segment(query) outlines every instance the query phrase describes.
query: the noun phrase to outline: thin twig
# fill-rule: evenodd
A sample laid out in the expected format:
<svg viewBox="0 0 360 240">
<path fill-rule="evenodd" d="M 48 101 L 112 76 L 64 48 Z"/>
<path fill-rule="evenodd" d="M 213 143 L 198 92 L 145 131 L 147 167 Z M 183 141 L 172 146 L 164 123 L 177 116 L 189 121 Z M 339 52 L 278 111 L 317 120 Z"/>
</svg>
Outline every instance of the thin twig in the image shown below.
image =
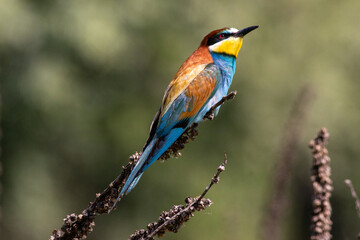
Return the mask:
<svg viewBox="0 0 360 240">
<path fill-rule="evenodd" d="M 182 225 L 192 217 L 195 210 L 200 211 L 211 205 L 212 203 L 210 199 L 205 199 L 204 197 L 213 185 L 219 182 L 219 176 L 225 169 L 227 162 L 227 158 L 225 153 L 224 161 L 217 169 L 217 173 L 213 177 L 210 183 L 199 197 L 193 198 L 188 197 L 185 200 L 186 205 L 174 205 L 169 212 L 163 212 L 160 216 L 157 222 L 154 222 L 147 225 L 147 230 L 142 229 L 135 232 L 130 238 L 132 240 L 152 240 L 156 236 L 160 237 L 164 235 L 166 231 L 176 232 L 180 229 Z"/>
<path fill-rule="evenodd" d="M 221 100 L 211 107 L 209 111 L 208 111 L 204 117 L 204 119 L 206 119 L 213 120 L 215 116 L 214 117 L 214 112 L 219 106 L 223 104 L 227 101 L 232 99 L 236 97 L 237 92 L 236 90 L 231 92 L 228 95 L 224 96 Z"/>
<path fill-rule="evenodd" d="M 109 213 L 116 199 L 131 171 L 142 154 L 137 152 L 131 156 L 128 164 L 124 166 L 120 175 L 114 180 L 108 186 L 101 194 L 97 193 L 94 201 L 89 203 L 88 207 L 79 214 L 72 213 L 65 218 L 63 226 L 59 229 L 55 229 L 50 237 L 50 240 L 61 240 L 82 239 L 86 239 L 88 234 L 92 232 L 95 225 L 95 217 L 105 213 Z M 199 124 L 192 124 L 175 142 L 159 159 L 164 160 L 174 156 L 177 157 L 182 155 L 179 151 L 183 149 L 186 143 L 193 141 L 198 134 L 196 128 Z M 214 110 L 228 100 L 233 99 L 237 92 L 231 92 L 212 107 L 206 116 L 210 116 Z M 204 117 L 205 121 L 209 117 Z"/>
<path fill-rule="evenodd" d="M 286 212 L 287 206 L 287 191 L 290 177 L 292 176 L 293 164 L 295 158 L 295 154 L 307 115 L 308 109 L 313 97 L 313 92 L 309 85 L 305 85 L 301 90 L 292 108 L 280 147 L 280 154 L 275 171 L 273 188 L 264 218 L 264 226 L 262 230 L 262 239 L 280 239 L 281 221 Z"/>
<path fill-rule="evenodd" d="M 331 217 L 332 211 L 330 200 L 332 189 L 333 191 L 332 181 L 330 177 L 331 173 L 330 163 L 331 159 L 328 155 L 328 151 L 326 148 L 327 143 L 330 136 L 326 128 L 322 128 L 318 133 L 317 137 L 310 141 L 309 146 L 312 151 L 313 157 L 313 164 L 312 171 L 311 180 L 313 187 L 313 215 L 311 221 L 311 240 L 330 240 L 332 237 L 331 233 L 332 223 Z"/>
<path fill-rule="evenodd" d="M 355 206 L 357 211 L 357 213 L 360 219 L 360 201 L 358 197 L 354 187 L 351 180 L 346 178 L 345 183 L 349 188 L 352 196 L 355 202 Z"/>
<path fill-rule="evenodd" d="M 225 152 L 224 156 L 224 160 L 222 164 L 218 167 L 217 172 L 212 179 L 210 183 L 206 188 L 203 193 L 199 196 L 199 199 L 203 198 L 207 193 L 211 187 L 215 184 L 219 182 L 219 175 L 224 171 L 227 164 L 227 156 Z"/>
</svg>

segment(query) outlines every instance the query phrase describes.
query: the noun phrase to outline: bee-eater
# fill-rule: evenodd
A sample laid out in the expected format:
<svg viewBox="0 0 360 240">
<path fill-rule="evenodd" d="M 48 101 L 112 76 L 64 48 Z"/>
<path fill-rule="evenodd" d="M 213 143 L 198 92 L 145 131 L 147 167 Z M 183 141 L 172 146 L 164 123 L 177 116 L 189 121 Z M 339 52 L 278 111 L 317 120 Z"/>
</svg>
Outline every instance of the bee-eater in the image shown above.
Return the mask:
<svg viewBox="0 0 360 240">
<path fill-rule="evenodd" d="M 145 170 L 159 158 L 182 134 L 191 124 L 200 122 L 213 105 L 222 99 L 227 93 L 234 75 L 238 53 L 241 48 L 244 36 L 258 27 L 257 25 L 240 30 L 233 28 L 224 28 L 213 31 L 206 35 L 199 46 L 187 60 L 183 63 L 166 90 L 163 99 L 162 104 L 159 110 L 156 114 L 150 128 L 150 135 L 143 149 L 142 154 L 125 183 L 114 205 L 124 194 L 128 194 L 136 185 Z M 220 106 L 215 111 L 215 116 L 218 113 Z"/>
</svg>

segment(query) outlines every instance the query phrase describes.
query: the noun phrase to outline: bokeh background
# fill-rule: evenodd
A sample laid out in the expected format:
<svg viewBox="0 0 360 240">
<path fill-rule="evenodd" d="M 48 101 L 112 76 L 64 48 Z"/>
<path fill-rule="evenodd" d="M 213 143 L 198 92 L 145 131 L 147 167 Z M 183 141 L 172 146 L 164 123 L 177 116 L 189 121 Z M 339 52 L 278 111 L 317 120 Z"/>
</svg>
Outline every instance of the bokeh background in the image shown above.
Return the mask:
<svg viewBox="0 0 360 240">
<path fill-rule="evenodd" d="M 0 72 L 2 107 L 1 127 L 3 134 L 1 142 L 2 152 L 1 239 L 47 239 L 53 230 L 60 227 L 65 216 L 73 212 L 78 213 L 119 174 L 129 155 L 141 149 L 147 138 L 150 123 L 161 102 L 164 91 L 180 65 L 197 47 L 202 39 L 209 31 L 226 26 L 240 28 L 256 25 L 261 27 L 247 36 L 237 62 L 237 70 L 231 89 L 239 91 L 237 97 L 223 106 L 216 120 L 201 123 L 197 140 L 187 145 L 181 158 L 155 163 L 144 175 L 136 188 L 122 200 L 114 213 L 97 217 L 95 230 L 87 239 L 126 239 L 133 232 L 156 220 L 161 211 L 169 209 L 173 204 L 181 204 L 186 196 L 195 196 L 201 193 L 222 160 L 225 151 L 228 155 L 228 166 L 220 181 L 208 195 L 215 203 L 210 208 L 198 214 L 176 234 L 168 233 L 164 239 L 260 239 L 266 207 L 272 191 L 273 179 L 287 122 L 297 96 L 304 85 L 310 86 L 315 95 L 306 111 L 306 117 L 288 185 L 287 197 L 288 205 L 282 223 L 281 239 L 305 239 L 309 237 L 309 221 L 311 214 L 311 185 L 309 179 L 312 159 L 307 144 L 321 126 L 326 126 L 332 135 L 328 146 L 332 162 L 334 239 L 353 239 L 360 230 L 360 223 L 344 179 L 350 178 L 360 193 L 360 70 L 359 66 L 360 52 L 360 4 L 357 0 L 328 1 L 299 0 L 215 1 L 124 0 L 120 1 L 66 0 L 42 1 L 0 0 Z"/>
</svg>

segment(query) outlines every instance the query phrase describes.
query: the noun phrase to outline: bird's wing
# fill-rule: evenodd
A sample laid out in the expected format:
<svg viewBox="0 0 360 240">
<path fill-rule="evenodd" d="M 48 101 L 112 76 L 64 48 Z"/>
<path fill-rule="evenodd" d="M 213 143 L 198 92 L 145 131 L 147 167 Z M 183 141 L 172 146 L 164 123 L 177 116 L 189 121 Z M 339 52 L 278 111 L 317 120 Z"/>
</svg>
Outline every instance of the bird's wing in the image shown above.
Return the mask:
<svg viewBox="0 0 360 240">
<path fill-rule="evenodd" d="M 166 112 L 173 102 L 189 85 L 209 64 L 200 64 L 196 66 L 190 66 L 182 71 L 176 74 L 175 78 L 171 81 L 167 89 L 166 90 L 164 95 L 162 104 L 161 109 L 162 115 Z"/>
<path fill-rule="evenodd" d="M 186 129 L 193 121 L 202 108 L 214 93 L 221 79 L 221 71 L 215 64 L 211 63 L 205 66 L 196 76 L 189 80 L 185 80 L 187 83 L 184 88 L 184 82 L 180 80 L 176 81 L 172 84 L 170 84 L 166 92 L 163 100 L 163 104 L 157 117 L 154 121 L 152 128 L 153 134 L 155 134 L 159 137 L 166 135 L 174 128 L 180 128 Z M 189 78 L 189 76 L 185 76 L 185 78 Z"/>
<path fill-rule="evenodd" d="M 156 114 L 154 118 L 150 127 L 150 133 L 148 138 L 143 148 L 143 152 L 154 136 L 159 124 L 159 120 L 163 118 L 164 113 L 166 113 L 172 104 L 179 96 L 189 85 L 196 77 L 198 75 L 205 69 L 208 64 L 199 64 L 195 66 L 193 65 L 188 65 L 188 67 L 179 70 L 172 81 L 170 83 L 165 92 L 163 99 L 162 104 L 159 110 Z"/>
</svg>

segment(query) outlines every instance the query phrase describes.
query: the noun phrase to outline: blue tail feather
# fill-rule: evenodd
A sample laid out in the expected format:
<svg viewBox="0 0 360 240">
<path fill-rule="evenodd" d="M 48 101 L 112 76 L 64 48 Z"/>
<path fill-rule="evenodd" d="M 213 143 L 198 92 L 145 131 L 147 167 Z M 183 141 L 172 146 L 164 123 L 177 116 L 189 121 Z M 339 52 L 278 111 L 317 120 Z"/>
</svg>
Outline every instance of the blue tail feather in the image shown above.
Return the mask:
<svg viewBox="0 0 360 240">
<path fill-rule="evenodd" d="M 159 144 L 158 138 L 154 137 L 147 146 L 143 152 L 141 156 L 125 183 L 113 206 L 114 207 L 119 200 L 124 194 L 128 194 L 136 185 L 140 179 L 144 171 L 158 159 L 177 139 L 185 130 L 182 128 L 173 128 L 170 132 Z M 153 149 L 157 147 L 159 149 Z"/>
<path fill-rule="evenodd" d="M 146 161 L 151 151 L 155 144 L 156 140 L 157 139 L 153 139 L 148 145 L 144 151 L 143 152 L 140 158 L 136 164 L 121 190 L 111 210 L 114 208 L 116 204 L 119 200 L 124 194 L 128 194 L 135 186 L 141 177 L 143 172 L 139 172 Z"/>
<path fill-rule="evenodd" d="M 144 171 L 158 159 L 159 159 L 164 152 L 178 139 L 185 130 L 182 128 L 175 128 L 170 131 L 170 133 L 162 140 L 163 144 L 162 144 L 159 149 L 155 150 L 153 155 L 146 163 L 143 167 L 142 170 Z"/>
<path fill-rule="evenodd" d="M 140 179 L 143 173 L 143 172 L 141 173 L 136 177 L 135 178 L 130 185 L 126 191 L 125 194 L 126 195 L 134 188 Z"/>
</svg>

